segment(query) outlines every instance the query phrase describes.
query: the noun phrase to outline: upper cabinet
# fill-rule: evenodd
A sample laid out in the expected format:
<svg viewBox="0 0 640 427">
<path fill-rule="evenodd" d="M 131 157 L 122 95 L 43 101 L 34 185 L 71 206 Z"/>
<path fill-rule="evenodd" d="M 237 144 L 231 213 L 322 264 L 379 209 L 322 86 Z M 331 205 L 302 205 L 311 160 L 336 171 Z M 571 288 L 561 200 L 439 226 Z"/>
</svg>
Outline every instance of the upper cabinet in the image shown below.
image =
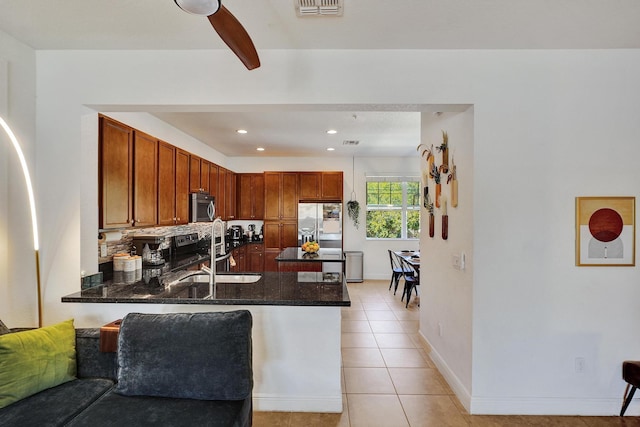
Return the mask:
<svg viewBox="0 0 640 427">
<path fill-rule="evenodd" d="M 298 178 L 298 174 L 294 172 L 264 172 L 265 199 L 265 211 L 264 220 L 297 220 L 298 198 L 297 188 Z"/>
<path fill-rule="evenodd" d="M 177 148 L 165 142 L 159 141 L 158 147 L 158 225 L 165 225 L 186 224 L 189 220 L 189 167 L 190 157 L 188 152 Z"/>
<path fill-rule="evenodd" d="M 157 224 L 158 176 L 158 140 L 148 135 L 138 131 L 134 131 L 133 182 L 133 193 L 134 199 L 133 204 L 134 222 L 133 226 L 152 226 Z"/>
<path fill-rule="evenodd" d="M 264 174 L 260 173 L 243 173 L 237 175 L 237 219 L 245 219 L 250 220 L 259 219 L 263 219 L 265 206 L 264 201 L 265 197 L 264 188 Z"/>
<path fill-rule="evenodd" d="M 133 224 L 133 129 L 116 121 L 100 116 L 99 123 L 99 199 L 100 203 L 99 216 L 99 226 L 101 229 L 129 227 Z"/>
<path fill-rule="evenodd" d="M 176 210 L 176 224 L 185 224 L 189 222 L 189 172 L 189 167 L 190 157 L 189 153 L 176 147 L 176 161 L 175 184 Z M 158 169 L 160 174 L 164 173 L 162 169 Z"/>
<path fill-rule="evenodd" d="M 211 163 L 208 161 L 192 154 L 190 156 L 190 192 L 210 192 L 210 169 Z"/>
<path fill-rule="evenodd" d="M 343 197 L 343 172 L 298 172 L 298 195 L 300 201 L 342 201 Z"/>
</svg>

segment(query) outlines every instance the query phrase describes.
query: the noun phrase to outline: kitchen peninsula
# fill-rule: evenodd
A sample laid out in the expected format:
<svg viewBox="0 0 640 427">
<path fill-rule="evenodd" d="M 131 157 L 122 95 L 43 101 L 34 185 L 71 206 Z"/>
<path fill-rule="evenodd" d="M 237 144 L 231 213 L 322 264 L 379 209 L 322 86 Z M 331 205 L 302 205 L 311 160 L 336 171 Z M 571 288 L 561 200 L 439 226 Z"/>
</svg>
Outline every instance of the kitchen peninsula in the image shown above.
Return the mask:
<svg viewBox="0 0 640 427">
<path fill-rule="evenodd" d="M 343 273 L 301 272 L 278 272 L 244 273 L 240 275 L 259 277 L 254 283 L 225 283 L 221 273 L 214 289 L 214 298 L 209 298 L 209 283 L 189 282 L 189 275 L 197 273 L 188 269 L 190 264 L 196 265 L 205 261 L 203 254 L 196 260 L 192 260 L 159 276 L 125 283 L 117 278 L 63 297 L 62 302 L 79 304 L 80 310 L 97 317 L 103 306 L 114 318 L 121 318 L 129 312 L 152 312 L 156 313 L 177 312 L 225 311 L 243 309 L 251 311 L 253 318 L 253 356 L 254 386 L 253 401 L 255 411 L 340 412 L 343 408 L 341 378 L 341 308 L 351 304 Z M 229 277 L 240 276 L 236 273 L 227 273 Z M 200 276 L 200 280 L 207 280 L 208 276 Z"/>
</svg>

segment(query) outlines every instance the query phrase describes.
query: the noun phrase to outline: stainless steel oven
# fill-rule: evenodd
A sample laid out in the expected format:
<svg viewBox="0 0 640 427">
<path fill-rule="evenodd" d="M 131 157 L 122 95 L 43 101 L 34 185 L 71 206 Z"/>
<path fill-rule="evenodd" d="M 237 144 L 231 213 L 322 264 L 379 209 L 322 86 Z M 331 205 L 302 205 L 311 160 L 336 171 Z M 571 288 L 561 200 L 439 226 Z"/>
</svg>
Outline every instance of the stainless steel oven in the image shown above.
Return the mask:
<svg viewBox="0 0 640 427">
<path fill-rule="evenodd" d="M 215 197 L 207 193 L 191 193 L 190 206 L 190 222 L 211 222 L 209 214 L 209 206 L 213 203 L 215 203 Z"/>
</svg>

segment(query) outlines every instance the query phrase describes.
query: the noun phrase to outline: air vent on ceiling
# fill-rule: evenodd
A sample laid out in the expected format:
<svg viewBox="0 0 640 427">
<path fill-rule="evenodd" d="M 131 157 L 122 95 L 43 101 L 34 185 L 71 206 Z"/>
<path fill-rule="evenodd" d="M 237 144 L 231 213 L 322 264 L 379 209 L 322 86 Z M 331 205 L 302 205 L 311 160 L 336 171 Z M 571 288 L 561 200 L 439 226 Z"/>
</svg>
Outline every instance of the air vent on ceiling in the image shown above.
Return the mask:
<svg viewBox="0 0 640 427">
<path fill-rule="evenodd" d="M 343 12 L 343 0 L 295 0 L 296 6 L 296 12 L 299 17 L 306 16 L 330 15 L 337 16 L 342 16 Z"/>
<path fill-rule="evenodd" d="M 348 146 L 356 146 L 358 145 L 360 141 L 358 140 L 343 140 L 343 145 Z"/>
</svg>

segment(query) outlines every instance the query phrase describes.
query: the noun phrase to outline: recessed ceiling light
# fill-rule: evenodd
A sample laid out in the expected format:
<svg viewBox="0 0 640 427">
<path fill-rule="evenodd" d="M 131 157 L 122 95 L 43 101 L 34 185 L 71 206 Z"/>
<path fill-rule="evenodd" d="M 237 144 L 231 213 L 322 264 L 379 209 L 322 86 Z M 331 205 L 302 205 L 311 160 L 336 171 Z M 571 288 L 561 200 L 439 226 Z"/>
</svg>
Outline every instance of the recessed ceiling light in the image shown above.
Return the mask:
<svg viewBox="0 0 640 427">
<path fill-rule="evenodd" d="M 326 151 L 333 151 L 336 149 L 332 147 L 330 147 L 326 149 L 328 150 Z"/>
<path fill-rule="evenodd" d="M 329 130 L 327 130 L 327 134 L 332 134 L 330 135 L 337 134 L 337 130 L 331 129 Z"/>
<path fill-rule="evenodd" d="M 235 131 L 238 133 L 241 134 L 247 134 L 247 130 L 243 129 L 239 129 Z"/>
<path fill-rule="evenodd" d="M 259 151 L 265 151 L 265 148 L 261 147 L 257 147 L 256 150 Z"/>
</svg>

